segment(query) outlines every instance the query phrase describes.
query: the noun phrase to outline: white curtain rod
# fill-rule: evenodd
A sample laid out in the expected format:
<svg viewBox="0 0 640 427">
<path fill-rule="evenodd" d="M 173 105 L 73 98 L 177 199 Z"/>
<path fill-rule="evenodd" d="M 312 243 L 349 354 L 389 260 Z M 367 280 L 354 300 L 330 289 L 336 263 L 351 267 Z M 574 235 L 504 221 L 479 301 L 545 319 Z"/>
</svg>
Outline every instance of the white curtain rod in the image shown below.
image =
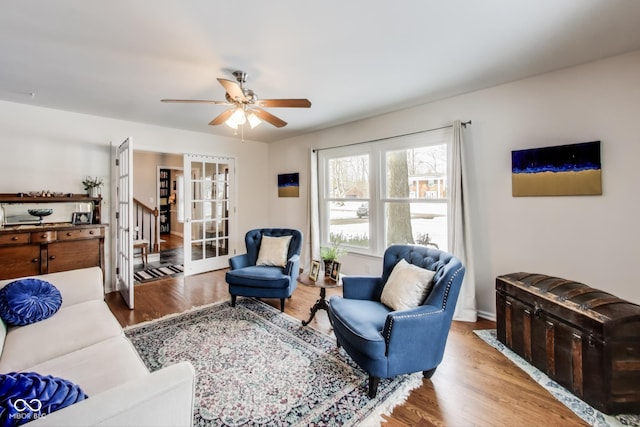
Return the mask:
<svg viewBox="0 0 640 427">
<path fill-rule="evenodd" d="M 347 144 L 338 146 L 329 147 L 317 149 L 313 149 L 314 152 L 323 150 L 350 146 L 368 143 L 377 142 L 402 137 L 414 135 L 434 131 L 453 127 L 453 124 L 450 125 L 417 131 L 403 134 L 381 138 L 371 140 L 352 143 Z M 466 127 L 472 124 L 472 120 L 470 120 L 461 123 L 462 127 Z"/>
</svg>

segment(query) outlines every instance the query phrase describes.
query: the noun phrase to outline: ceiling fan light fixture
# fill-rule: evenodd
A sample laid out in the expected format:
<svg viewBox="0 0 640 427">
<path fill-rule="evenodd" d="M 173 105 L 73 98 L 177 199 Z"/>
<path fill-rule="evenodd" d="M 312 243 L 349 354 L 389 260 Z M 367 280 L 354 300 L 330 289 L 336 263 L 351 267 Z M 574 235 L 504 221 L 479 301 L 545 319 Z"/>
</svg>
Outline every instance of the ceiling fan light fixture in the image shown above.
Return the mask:
<svg viewBox="0 0 640 427">
<path fill-rule="evenodd" d="M 253 112 L 249 112 L 248 116 L 247 114 L 247 119 L 252 129 L 261 124 L 262 122 L 257 115 Z"/>
<path fill-rule="evenodd" d="M 230 119 L 229 119 L 224 122 L 224 123 L 231 128 L 235 130 L 239 129 L 238 128 L 238 125 Z"/>
<path fill-rule="evenodd" d="M 245 113 L 245 111 L 240 107 L 238 107 L 229 118 L 228 121 L 230 121 L 236 124 L 236 126 L 240 126 L 245 124 L 247 120 Z"/>
</svg>

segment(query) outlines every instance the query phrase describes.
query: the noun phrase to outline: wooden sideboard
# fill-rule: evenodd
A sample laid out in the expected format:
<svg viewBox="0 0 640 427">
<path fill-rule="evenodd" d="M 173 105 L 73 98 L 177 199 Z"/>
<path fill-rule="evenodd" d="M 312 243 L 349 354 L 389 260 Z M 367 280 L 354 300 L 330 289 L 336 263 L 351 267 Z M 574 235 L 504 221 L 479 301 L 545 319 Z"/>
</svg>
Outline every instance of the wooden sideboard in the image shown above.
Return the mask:
<svg viewBox="0 0 640 427">
<path fill-rule="evenodd" d="M 15 206 L 38 204 L 74 206 L 79 203 L 90 204 L 93 210 L 92 223 L 82 224 L 73 224 L 69 222 L 55 222 L 40 224 L 27 223 L 0 227 L 0 279 L 9 279 L 25 276 L 30 276 L 98 266 L 104 271 L 105 266 L 104 251 L 105 230 L 107 225 L 101 223 L 101 197 L 92 197 L 86 194 L 59 193 L 35 194 L 19 193 L 15 194 L 0 194 L 0 207 L 7 208 Z"/>
<path fill-rule="evenodd" d="M 28 204 L 75 203 L 91 203 L 93 210 L 92 224 L 101 224 L 101 212 L 102 196 L 92 197 L 86 194 L 75 194 L 71 193 L 51 195 L 30 195 L 26 193 L 0 193 L 0 204 L 8 205 L 15 204 Z"/>
<path fill-rule="evenodd" d="M 59 223 L 56 224 L 9 226 L 0 229 L 0 280 L 19 277 L 44 274 L 96 266 L 100 266 L 104 272 L 104 243 L 106 224 L 92 224 L 78 225 Z"/>
</svg>

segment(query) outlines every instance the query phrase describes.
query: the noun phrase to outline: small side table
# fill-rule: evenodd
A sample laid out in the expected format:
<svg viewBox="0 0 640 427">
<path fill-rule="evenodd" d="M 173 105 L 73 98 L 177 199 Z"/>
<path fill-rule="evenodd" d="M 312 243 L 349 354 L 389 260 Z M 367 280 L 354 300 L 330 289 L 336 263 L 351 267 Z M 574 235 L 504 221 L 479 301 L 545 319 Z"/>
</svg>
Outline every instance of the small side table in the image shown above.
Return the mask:
<svg viewBox="0 0 640 427">
<path fill-rule="evenodd" d="M 133 248 L 136 249 L 140 249 L 140 255 L 142 260 L 143 268 L 146 268 L 148 261 L 147 254 L 148 256 L 148 250 L 149 242 L 146 240 L 134 240 L 133 244 Z"/>
<path fill-rule="evenodd" d="M 333 280 L 328 276 L 321 276 L 315 281 L 311 280 L 308 273 L 303 273 L 297 278 L 298 282 L 304 285 L 313 287 L 320 288 L 320 297 L 310 310 L 310 318 L 306 321 L 302 320 L 302 325 L 305 326 L 311 322 L 317 311 L 321 309 L 327 311 L 328 309 L 328 305 L 326 299 L 326 289 L 342 286 L 342 280 L 340 275 L 338 282 Z"/>
</svg>

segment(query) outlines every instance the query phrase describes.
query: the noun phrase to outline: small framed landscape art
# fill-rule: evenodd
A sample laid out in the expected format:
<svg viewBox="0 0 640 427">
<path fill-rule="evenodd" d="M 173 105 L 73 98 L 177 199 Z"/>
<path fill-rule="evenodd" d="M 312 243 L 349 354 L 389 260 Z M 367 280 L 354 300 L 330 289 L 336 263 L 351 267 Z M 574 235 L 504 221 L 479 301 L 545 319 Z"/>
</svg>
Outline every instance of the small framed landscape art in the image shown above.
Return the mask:
<svg viewBox="0 0 640 427">
<path fill-rule="evenodd" d="M 299 173 L 289 173 L 285 174 L 278 174 L 278 197 L 299 197 Z"/>
<path fill-rule="evenodd" d="M 311 262 L 311 266 L 310 270 L 309 277 L 311 280 L 316 281 L 318 277 L 320 268 L 320 262 L 316 260 L 312 260 Z"/>
<path fill-rule="evenodd" d="M 565 145 L 512 151 L 512 193 L 513 197 L 526 196 L 555 196 L 578 195 L 602 195 L 601 174 L 600 141 Z"/>
</svg>

